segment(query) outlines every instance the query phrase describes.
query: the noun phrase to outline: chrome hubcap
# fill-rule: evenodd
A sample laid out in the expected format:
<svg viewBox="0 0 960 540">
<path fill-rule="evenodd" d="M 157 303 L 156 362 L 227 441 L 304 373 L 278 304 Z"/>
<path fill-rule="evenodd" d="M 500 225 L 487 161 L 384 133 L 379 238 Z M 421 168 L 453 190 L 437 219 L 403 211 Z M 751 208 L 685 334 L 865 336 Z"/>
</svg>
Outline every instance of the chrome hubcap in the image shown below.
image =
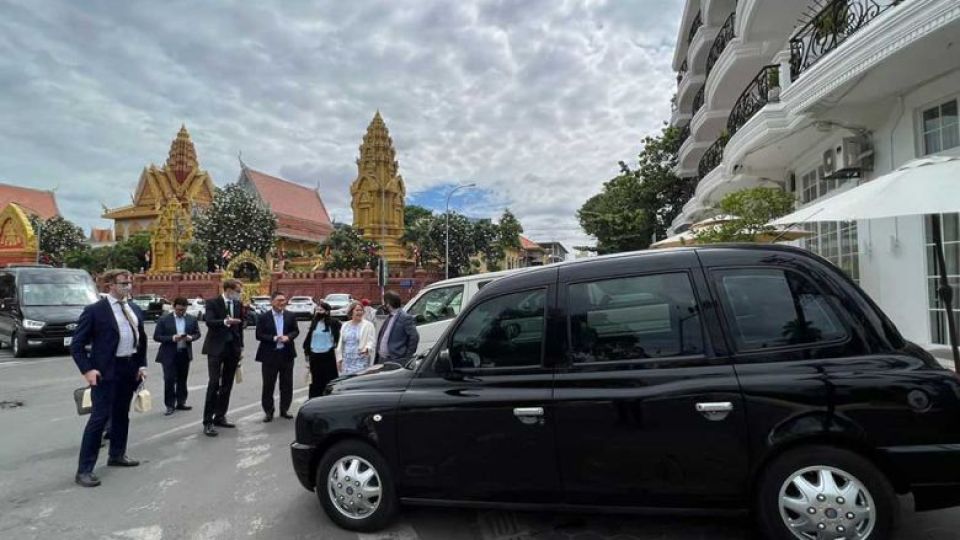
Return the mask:
<svg viewBox="0 0 960 540">
<path fill-rule="evenodd" d="M 359 456 L 343 456 L 333 464 L 329 472 L 327 489 L 328 495 L 335 508 L 342 514 L 351 519 L 363 519 L 373 514 L 377 509 L 380 503 L 382 492 L 382 484 L 375 468 L 367 461 Z"/>
<path fill-rule="evenodd" d="M 875 504 L 869 492 L 857 478 L 842 470 L 825 466 L 816 466 L 802 469 L 792 474 L 782 485 L 779 495 L 781 518 L 794 537 L 801 540 L 868 539 L 875 525 Z"/>
</svg>

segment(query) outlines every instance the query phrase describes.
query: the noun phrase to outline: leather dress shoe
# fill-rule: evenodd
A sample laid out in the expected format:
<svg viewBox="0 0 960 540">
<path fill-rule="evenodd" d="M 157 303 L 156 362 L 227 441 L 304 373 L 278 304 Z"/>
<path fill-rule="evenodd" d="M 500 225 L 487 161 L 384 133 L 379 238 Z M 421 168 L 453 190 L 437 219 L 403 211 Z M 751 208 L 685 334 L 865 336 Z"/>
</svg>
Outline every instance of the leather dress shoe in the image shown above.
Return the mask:
<svg viewBox="0 0 960 540">
<path fill-rule="evenodd" d="M 283 412 L 279 415 L 282 417 L 286 419 L 292 419 L 293 417 L 293 415 L 292 415 L 287 412 Z"/>
<path fill-rule="evenodd" d="M 217 431 L 213 426 L 214 425 L 204 425 L 203 432 L 206 436 L 210 437 L 214 437 L 218 436 L 218 432 Z"/>
<path fill-rule="evenodd" d="M 164 413 L 165 416 L 169 416 L 173 414 L 174 414 L 175 410 L 173 407 L 167 407 Z"/>
<path fill-rule="evenodd" d="M 236 426 L 235 424 L 230 422 L 223 418 L 224 419 L 214 420 L 213 425 L 218 427 L 225 428 L 235 428 Z"/>
<path fill-rule="evenodd" d="M 273 418 L 273 414 L 271 413 L 267 413 L 263 419 L 263 422 L 266 423 L 272 422 Z"/>
<path fill-rule="evenodd" d="M 139 465 L 139 461 L 132 459 L 125 455 L 117 458 L 109 458 L 107 464 L 108 466 L 121 467 L 135 467 Z"/>
<path fill-rule="evenodd" d="M 180 404 L 175 407 L 177 410 L 181 410 L 188 411 L 193 409 L 193 407 L 184 404 Z"/>
<path fill-rule="evenodd" d="M 93 487 L 100 486 L 101 482 L 97 476 L 92 473 L 78 473 L 75 477 L 75 483 L 83 487 Z"/>
</svg>

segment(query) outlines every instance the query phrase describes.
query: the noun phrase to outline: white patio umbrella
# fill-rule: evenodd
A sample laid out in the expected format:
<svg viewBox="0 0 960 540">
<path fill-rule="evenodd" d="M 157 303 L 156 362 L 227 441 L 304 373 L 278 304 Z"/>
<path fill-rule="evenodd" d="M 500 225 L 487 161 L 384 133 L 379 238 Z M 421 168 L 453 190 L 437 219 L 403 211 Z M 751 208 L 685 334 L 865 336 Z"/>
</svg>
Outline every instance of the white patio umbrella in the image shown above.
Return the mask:
<svg viewBox="0 0 960 540">
<path fill-rule="evenodd" d="M 814 221 L 846 221 L 876 219 L 912 215 L 932 214 L 934 239 L 940 285 L 937 290 L 946 309 L 948 329 L 955 366 L 960 372 L 960 354 L 956 324 L 953 314 L 953 295 L 947 279 L 944 251 L 940 223 L 940 213 L 960 212 L 960 157 L 929 157 L 911 161 L 891 172 L 876 179 L 818 202 L 771 222 L 772 225 L 798 224 Z"/>
</svg>

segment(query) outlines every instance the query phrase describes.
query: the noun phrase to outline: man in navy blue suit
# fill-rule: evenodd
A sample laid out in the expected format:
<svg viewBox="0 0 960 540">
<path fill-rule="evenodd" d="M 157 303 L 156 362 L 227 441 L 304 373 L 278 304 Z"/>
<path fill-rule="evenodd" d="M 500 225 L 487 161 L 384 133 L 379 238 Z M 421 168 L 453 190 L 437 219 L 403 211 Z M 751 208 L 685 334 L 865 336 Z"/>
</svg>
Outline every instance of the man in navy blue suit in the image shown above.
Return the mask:
<svg viewBox="0 0 960 540">
<path fill-rule="evenodd" d="M 180 297 L 173 300 L 174 312 L 161 317 L 156 324 L 153 339 L 160 344 L 155 362 L 162 364 L 164 377 L 164 402 L 166 407 L 165 416 L 172 415 L 175 410 L 189 410 L 193 408 L 186 405 L 188 393 L 187 382 L 192 354 L 192 342 L 200 339 L 201 335 L 197 319 L 186 313 L 188 303 L 186 298 Z"/>
<path fill-rule="evenodd" d="M 130 404 L 137 387 L 146 377 L 146 357 L 147 339 L 144 328 L 144 315 L 136 305 L 128 301 L 132 288 L 130 271 L 120 269 L 106 271 L 101 278 L 108 289 L 108 296 L 83 309 L 71 346 L 72 357 L 87 383 L 92 387 L 92 411 L 83 434 L 75 483 L 85 487 L 95 487 L 102 483 L 93 472 L 98 457 L 102 435 L 106 422 L 110 418 L 111 426 L 108 466 L 134 467 L 140 464 L 126 455 Z"/>
</svg>

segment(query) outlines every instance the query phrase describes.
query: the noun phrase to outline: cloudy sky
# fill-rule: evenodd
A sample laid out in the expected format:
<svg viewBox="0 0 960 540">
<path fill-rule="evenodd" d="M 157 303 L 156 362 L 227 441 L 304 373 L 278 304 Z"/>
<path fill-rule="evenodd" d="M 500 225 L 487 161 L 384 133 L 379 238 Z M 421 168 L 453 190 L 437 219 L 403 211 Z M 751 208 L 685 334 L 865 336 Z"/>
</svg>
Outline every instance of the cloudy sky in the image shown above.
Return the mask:
<svg viewBox="0 0 960 540">
<path fill-rule="evenodd" d="M 540 241 L 560 240 L 571 246 L 588 242 L 577 226 L 574 211 L 617 171 L 617 160 L 635 158 L 642 136 L 656 132 L 669 114 L 669 99 L 676 85 L 670 65 L 682 0 L 544 0 L 238 1 L 173 2 L 0 0 L 0 182 L 44 189 L 55 189 L 63 215 L 85 227 L 110 225 L 100 218 L 101 203 L 111 207 L 128 204 L 143 166 L 163 162 L 181 122 L 188 125 L 202 165 L 220 186 L 237 180 L 239 151 L 250 167 L 319 188 L 335 219 L 350 222 L 349 183 L 355 178 L 357 147 L 373 114 L 379 107 L 392 134 L 411 202 L 442 210 L 445 191 L 458 183 L 475 182 L 479 188 L 455 196 L 455 208 L 475 217 L 497 217 L 507 206 L 519 216 L 529 236 Z"/>
</svg>

